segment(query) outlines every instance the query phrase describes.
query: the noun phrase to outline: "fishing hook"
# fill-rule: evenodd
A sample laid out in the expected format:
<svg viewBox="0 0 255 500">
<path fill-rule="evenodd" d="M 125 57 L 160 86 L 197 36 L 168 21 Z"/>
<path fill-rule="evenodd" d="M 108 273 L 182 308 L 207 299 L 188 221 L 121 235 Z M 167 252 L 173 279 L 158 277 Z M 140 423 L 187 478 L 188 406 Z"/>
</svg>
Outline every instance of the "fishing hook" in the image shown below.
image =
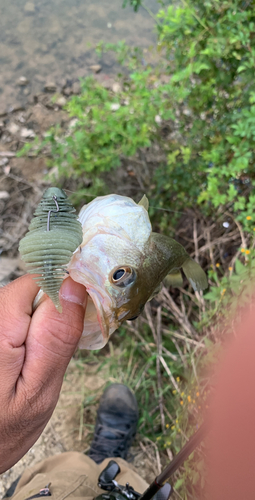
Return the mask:
<svg viewBox="0 0 255 500">
<path fill-rule="evenodd" d="M 57 210 L 49 210 L 48 214 L 47 225 L 47 231 L 50 231 L 50 219 L 51 213 L 58 213 L 60 209 L 59 208 L 58 202 L 57 201 L 57 197 L 54 195 L 52 198 L 55 203 Z"/>
</svg>

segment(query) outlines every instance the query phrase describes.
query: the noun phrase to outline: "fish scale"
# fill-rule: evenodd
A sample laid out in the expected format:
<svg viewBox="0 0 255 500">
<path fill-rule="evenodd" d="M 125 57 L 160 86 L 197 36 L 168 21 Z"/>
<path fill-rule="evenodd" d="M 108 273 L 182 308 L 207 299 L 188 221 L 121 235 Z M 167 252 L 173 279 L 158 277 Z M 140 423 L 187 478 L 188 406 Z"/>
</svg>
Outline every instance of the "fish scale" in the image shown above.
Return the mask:
<svg viewBox="0 0 255 500">
<path fill-rule="evenodd" d="M 20 242 L 19 249 L 22 258 L 26 265 L 27 271 L 32 274 L 37 274 L 34 278 L 39 287 L 49 296 L 59 311 L 61 311 L 61 306 L 59 300 L 59 291 L 66 271 L 66 267 L 70 260 L 73 253 L 82 242 L 82 227 L 75 214 L 75 210 L 64 191 L 58 188 L 49 188 L 44 194 L 42 199 L 35 211 L 34 216 L 28 228 L 28 232 Z M 56 197 L 56 204 L 53 197 Z M 48 217 L 49 219 L 49 228 L 48 225 Z"/>
</svg>

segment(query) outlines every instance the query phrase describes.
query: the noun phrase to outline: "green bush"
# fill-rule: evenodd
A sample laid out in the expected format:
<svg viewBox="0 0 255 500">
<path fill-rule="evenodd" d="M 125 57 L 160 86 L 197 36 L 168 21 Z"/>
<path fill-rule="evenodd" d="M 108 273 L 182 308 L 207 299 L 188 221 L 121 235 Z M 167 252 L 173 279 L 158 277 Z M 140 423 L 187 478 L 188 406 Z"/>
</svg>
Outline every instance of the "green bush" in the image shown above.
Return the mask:
<svg viewBox="0 0 255 500">
<path fill-rule="evenodd" d="M 255 15 L 253 2 L 238 0 L 188 0 L 177 6 L 172 5 L 159 11 L 157 15 L 158 49 L 158 61 L 155 67 L 143 66 L 141 62 L 141 51 L 130 49 L 122 42 L 114 46 L 108 45 L 108 49 L 114 49 L 122 62 L 129 61 L 129 67 L 136 68 L 124 81 L 123 89 L 117 94 L 103 88 L 91 78 L 83 82 L 81 95 L 72 98 L 66 106 L 70 116 L 78 119 L 69 134 L 52 128 L 42 145 L 50 141 L 52 154 L 62 173 L 80 176 L 86 172 L 95 184 L 92 189 L 93 193 L 102 192 L 101 174 L 119 166 L 121 157 L 131 157 L 138 151 L 156 142 L 165 154 L 165 160 L 158 164 L 154 176 L 154 187 L 150 194 L 166 207 L 181 208 L 194 205 L 199 202 L 205 211 L 221 206 L 230 208 L 246 228 L 246 217 L 252 213 L 255 203 L 254 184 L 255 92 Z M 136 11 L 140 2 L 132 2 Z M 166 84 L 162 75 L 170 77 Z M 167 130 L 166 134 L 161 133 L 163 128 Z"/>
<path fill-rule="evenodd" d="M 168 69 L 172 76 L 169 86 L 169 94 L 178 105 L 179 117 L 179 128 L 185 148 L 176 147 L 168 157 L 167 171 L 172 179 L 176 179 L 175 188 L 179 197 L 184 190 L 183 180 L 189 196 L 197 194 L 199 202 L 208 202 L 215 207 L 230 205 L 246 227 L 246 216 L 251 214 L 254 207 L 255 197 L 252 193 L 254 186 L 255 88 L 255 14 L 253 2 L 237 0 L 233 1 L 209 0 L 184 1 L 178 8 L 171 6 L 166 10 L 160 10 L 158 14 L 161 23 L 158 27 L 159 41 L 165 49 L 169 62 Z"/>
</svg>

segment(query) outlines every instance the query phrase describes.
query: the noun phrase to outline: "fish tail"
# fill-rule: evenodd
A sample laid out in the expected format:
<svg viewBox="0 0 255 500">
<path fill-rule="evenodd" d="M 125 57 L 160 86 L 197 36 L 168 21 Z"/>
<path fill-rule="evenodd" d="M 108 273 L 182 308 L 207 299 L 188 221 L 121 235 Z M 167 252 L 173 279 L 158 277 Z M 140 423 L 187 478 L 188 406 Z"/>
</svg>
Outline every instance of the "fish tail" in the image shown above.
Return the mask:
<svg viewBox="0 0 255 500">
<path fill-rule="evenodd" d="M 199 264 L 189 257 L 184 263 L 182 267 L 184 273 L 195 291 L 198 291 L 206 289 L 208 287 L 208 283 L 206 275 L 202 268 L 201 268 Z"/>
</svg>

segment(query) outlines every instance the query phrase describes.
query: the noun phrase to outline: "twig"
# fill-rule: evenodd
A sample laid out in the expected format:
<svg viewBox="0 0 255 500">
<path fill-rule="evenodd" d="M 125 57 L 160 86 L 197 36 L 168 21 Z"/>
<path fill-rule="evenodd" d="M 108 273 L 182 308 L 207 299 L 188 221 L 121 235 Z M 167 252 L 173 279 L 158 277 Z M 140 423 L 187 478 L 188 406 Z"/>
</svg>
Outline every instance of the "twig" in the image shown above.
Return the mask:
<svg viewBox="0 0 255 500">
<path fill-rule="evenodd" d="M 186 369 L 188 365 L 187 364 L 186 358 L 184 357 L 182 352 L 179 346 L 177 341 L 173 338 L 171 340 L 174 344 L 176 348 L 176 349 L 178 352 L 183 364 L 185 367 Z"/>
<path fill-rule="evenodd" d="M 142 3 L 141 2 L 141 7 L 145 10 L 154 21 L 157 25 L 160 25 L 160 23 L 156 16 L 153 13 L 147 6 Z"/>
<path fill-rule="evenodd" d="M 155 451 L 156 458 L 158 469 L 158 473 L 159 475 L 162 469 L 161 463 L 160 461 L 160 457 L 158 449 L 157 444 L 155 443 L 147 437 L 145 437 L 144 440 L 149 442 L 151 444 Z"/>
<path fill-rule="evenodd" d="M 192 355 L 189 357 L 191 358 L 191 362 L 194 374 L 197 384 L 199 384 L 199 381 L 198 380 L 196 368 L 194 360 L 194 356 Z"/>
<path fill-rule="evenodd" d="M 226 214 L 227 215 L 232 218 L 232 219 L 236 225 L 239 231 L 241 238 L 242 243 L 242 247 L 245 248 L 247 247 L 246 239 L 245 239 L 243 231 L 241 226 L 238 220 L 235 219 L 231 213 L 227 212 L 225 212 Z"/>
<path fill-rule="evenodd" d="M 8 158 L 15 157 L 16 155 L 16 153 L 9 151 L 0 151 L 0 157 L 10 157 Z"/>
<path fill-rule="evenodd" d="M 162 384 L 160 366 L 160 359 L 162 356 L 162 347 L 161 328 L 161 307 L 157 307 L 157 349 L 158 353 L 156 361 L 157 379 L 158 390 L 159 398 L 158 396 L 160 412 L 161 420 L 162 433 L 164 434 L 165 432 L 165 418 L 163 408 L 163 403 Z"/>
<path fill-rule="evenodd" d="M 187 318 L 185 312 L 182 312 L 172 298 L 165 287 L 163 287 L 161 292 L 161 296 L 163 296 L 164 305 L 169 309 L 174 316 L 181 327 L 185 330 L 188 335 L 195 337 L 197 336 L 196 331 Z M 164 302 L 164 298 L 166 299 Z"/>
<path fill-rule="evenodd" d="M 178 492 L 176 489 L 176 488 L 173 487 L 173 490 L 174 492 L 178 497 L 179 498 L 182 500 L 183 500 L 183 498 Z"/>
<path fill-rule="evenodd" d="M 185 342 L 187 342 L 193 344 L 199 347 L 201 343 L 201 348 L 202 347 L 204 348 L 206 347 L 202 345 L 200 340 L 200 342 L 199 342 L 195 340 L 188 338 L 190 337 L 185 337 L 185 336 L 175 331 L 174 332 L 163 328 L 162 331 L 164 333 L 170 336 L 173 336 L 182 340 Z"/>
<path fill-rule="evenodd" d="M 163 356 L 159 356 L 159 358 L 158 358 L 162 364 L 166 371 L 174 387 L 179 394 L 180 394 L 180 390 L 177 383 L 172 374 L 170 369 L 166 363 L 165 358 L 164 360 Z"/>
<path fill-rule="evenodd" d="M 146 364 L 143 370 L 141 375 L 136 384 L 134 390 L 134 392 L 136 392 L 140 386 L 143 379 L 147 371 L 147 370 L 152 363 L 153 361 L 151 358 Z"/>
<path fill-rule="evenodd" d="M 148 456 L 150 462 L 151 468 L 152 466 L 153 471 L 156 476 L 161 472 L 161 466 L 160 468 L 160 472 L 159 471 L 159 467 L 154 467 L 154 458 L 148 451 L 146 445 L 145 447 L 141 441 L 139 441 L 139 444 L 143 452 Z"/>
<path fill-rule="evenodd" d="M 159 409 L 159 405 L 158 405 L 152 409 L 149 413 L 149 415 L 150 417 L 155 414 L 158 410 Z M 143 429 L 143 428 L 145 425 L 145 421 L 140 425 L 139 430 Z"/>
<path fill-rule="evenodd" d="M 153 324 L 151 312 L 151 306 L 148 302 L 145 306 L 144 310 L 150 327 L 152 332 L 155 344 L 157 344 L 157 337 L 154 325 Z"/>
<path fill-rule="evenodd" d="M 143 345 L 142 346 L 147 352 L 147 353 L 151 354 L 151 350 L 147 343 L 146 343 L 144 339 L 141 335 L 138 330 L 133 327 L 129 325 L 127 325 L 127 329 L 136 335 L 139 340 L 140 340 Z"/>
<path fill-rule="evenodd" d="M 162 345 L 162 349 L 166 355 L 170 357 L 173 361 L 177 361 L 177 356 L 173 354 L 167 349 Z"/>
<path fill-rule="evenodd" d="M 194 217 L 193 224 L 193 237 L 195 249 L 195 255 L 197 261 L 199 257 L 198 247 L 197 232 L 197 225 L 196 220 Z"/>
</svg>

